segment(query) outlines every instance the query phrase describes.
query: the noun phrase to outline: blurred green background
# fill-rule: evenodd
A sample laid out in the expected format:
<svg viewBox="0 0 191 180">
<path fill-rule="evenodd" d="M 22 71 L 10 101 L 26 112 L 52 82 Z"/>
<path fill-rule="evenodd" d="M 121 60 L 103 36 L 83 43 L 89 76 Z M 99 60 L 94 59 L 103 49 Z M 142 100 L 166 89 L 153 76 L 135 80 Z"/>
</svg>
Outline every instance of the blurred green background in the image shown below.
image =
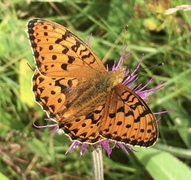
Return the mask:
<svg viewBox="0 0 191 180">
<path fill-rule="evenodd" d="M 13 179 L 38 179 L 55 180 L 59 179 L 76 180 L 92 180 L 92 165 L 90 151 L 86 152 L 85 156 L 80 157 L 77 149 L 71 153 L 64 155 L 71 142 L 65 135 L 57 133 L 49 133 L 50 129 L 35 129 L 32 124 L 35 119 L 39 125 L 45 125 L 46 113 L 35 103 L 31 87 L 32 72 L 27 63 L 33 68 L 35 67 L 31 50 L 26 31 L 26 24 L 30 18 L 38 17 L 57 22 L 65 26 L 87 42 L 87 38 L 92 32 L 91 47 L 106 64 L 112 64 L 114 60 L 118 60 L 124 46 L 128 44 L 128 50 L 133 50 L 131 55 L 124 62 L 124 66 L 131 70 L 135 68 L 142 54 L 146 54 L 144 61 L 138 72 L 139 76 L 139 83 L 145 84 L 149 78 L 154 77 L 154 81 L 150 87 L 154 86 L 165 79 L 165 88 L 151 96 L 149 100 L 149 105 L 154 112 L 158 112 L 175 108 L 175 111 L 162 115 L 159 122 L 160 138 L 152 148 L 135 148 L 138 152 L 132 152 L 128 155 L 121 149 L 115 148 L 110 158 L 104 154 L 104 175 L 106 180 L 144 179 L 148 180 L 155 179 L 159 180 L 174 179 L 182 180 L 191 178 L 191 53 L 191 10 L 184 11 L 180 9 L 173 13 L 166 15 L 165 10 L 191 2 L 187 0 L 171 1 L 144 0 L 86 0 L 69 0 L 29 1 L 9 0 L 0 2 L 0 58 L 1 62 L 0 71 L 0 101 L 1 105 L 0 112 L 0 180 Z M 164 66 L 156 66 L 160 63 L 164 63 Z"/>
</svg>

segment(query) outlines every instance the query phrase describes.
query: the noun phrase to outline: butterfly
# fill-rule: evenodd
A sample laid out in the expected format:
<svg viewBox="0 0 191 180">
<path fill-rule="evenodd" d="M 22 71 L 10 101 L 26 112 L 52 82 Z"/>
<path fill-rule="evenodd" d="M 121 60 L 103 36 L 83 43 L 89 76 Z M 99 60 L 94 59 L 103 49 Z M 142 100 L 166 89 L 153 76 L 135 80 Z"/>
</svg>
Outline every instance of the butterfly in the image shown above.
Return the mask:
<svg viewBox="0 0 191 180">
<path fill-rule="evenodd" d="M 157 140 L 158 132 L 157 122 L 155 117 L 143 99 L 132 90 L 121 83 L 125 75 L 125 70 L 107 71 L 100 59 L 95 54 L 87 44 L 82 41 L 79 37 L 63 26 L 53 22 L 41 19 L 31 19 L 28 23 L 28 33 L 30 42 L 34 55 L 36 66 L 32 80 L 35 99 L 47 114 L 49 118 L 56 120 L 59 126 L 70 139 L 90 144 L 93 144 L 106 139 L 123 143 L 147 147 L 152 145 Z"/>
</svg>

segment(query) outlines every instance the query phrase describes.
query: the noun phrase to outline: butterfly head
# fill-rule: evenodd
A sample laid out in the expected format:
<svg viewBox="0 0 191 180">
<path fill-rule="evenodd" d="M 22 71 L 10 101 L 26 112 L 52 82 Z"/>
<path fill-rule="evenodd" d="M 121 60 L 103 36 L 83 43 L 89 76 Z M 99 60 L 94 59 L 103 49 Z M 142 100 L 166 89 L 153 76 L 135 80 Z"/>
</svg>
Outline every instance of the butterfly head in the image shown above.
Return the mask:
<svg viewBox="0 0 191 180">
<path fill-rule="evenodd" d="M 109 71 L 109 80 L 108 80 L 111 86 L 109 87 L 113 87 L 117 85 L 122 82 L 125 76 L 125 70 L 124 69 L 120 69 L 120 70 Z"/>
</svg>

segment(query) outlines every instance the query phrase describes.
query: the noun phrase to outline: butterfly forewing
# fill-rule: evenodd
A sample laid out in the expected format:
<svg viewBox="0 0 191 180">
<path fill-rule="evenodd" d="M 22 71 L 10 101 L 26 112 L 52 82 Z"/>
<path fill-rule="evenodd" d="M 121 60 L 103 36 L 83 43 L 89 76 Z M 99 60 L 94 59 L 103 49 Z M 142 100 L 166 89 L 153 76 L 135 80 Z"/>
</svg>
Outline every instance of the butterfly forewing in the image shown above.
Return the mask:
<svg viewBox="0 0 191 180">
<path fill-rule="evenodd" d="M 56 23 L 40 19 L 31 19 L 28 24 L 28 29 L 29 39 L 31 43 L 32 49 L 33 49 L 37 67 L 42 74 L 51 77 L 83 77 L 87 78 L 94 75 L 94 73 L 103 72 L 107 72 L 103 64 L 99 59 L 85 43 L 71 32 L 64 27 Z"/>
</svg>

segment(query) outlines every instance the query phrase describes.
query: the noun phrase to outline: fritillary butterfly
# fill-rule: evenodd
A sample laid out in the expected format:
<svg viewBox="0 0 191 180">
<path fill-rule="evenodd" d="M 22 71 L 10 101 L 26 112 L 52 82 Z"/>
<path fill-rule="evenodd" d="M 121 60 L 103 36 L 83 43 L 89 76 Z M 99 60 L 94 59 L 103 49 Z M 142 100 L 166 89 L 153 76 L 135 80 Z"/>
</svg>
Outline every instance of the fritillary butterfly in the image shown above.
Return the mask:
<svg viewBox="0 0 191 180">
<path fill-rule="evenodd" d="M 33 50 L 37 68 L 34 72 L 33 81 L 33 90 L 36 100 L 49 117 L 55 119 L 63 130 L 71 139 L 91 144 L 95 143 L 101 140 L 108 139 L 134 145 L 144 146 L 147 147 L 152 145 L 156 140 L 158 136 L 157 122 L 152 112 L 143 100 L 133 91 L 120 83 L 124 76 L 125 70 L 107 71 L 100 59 L 94 53 L 89 46 L 84 43 L 80 38 L 64 27 L 56 23 L 40 19 L 31 19 L 28 24 L 28 32 L 31 45 Z"/>
</svg>

